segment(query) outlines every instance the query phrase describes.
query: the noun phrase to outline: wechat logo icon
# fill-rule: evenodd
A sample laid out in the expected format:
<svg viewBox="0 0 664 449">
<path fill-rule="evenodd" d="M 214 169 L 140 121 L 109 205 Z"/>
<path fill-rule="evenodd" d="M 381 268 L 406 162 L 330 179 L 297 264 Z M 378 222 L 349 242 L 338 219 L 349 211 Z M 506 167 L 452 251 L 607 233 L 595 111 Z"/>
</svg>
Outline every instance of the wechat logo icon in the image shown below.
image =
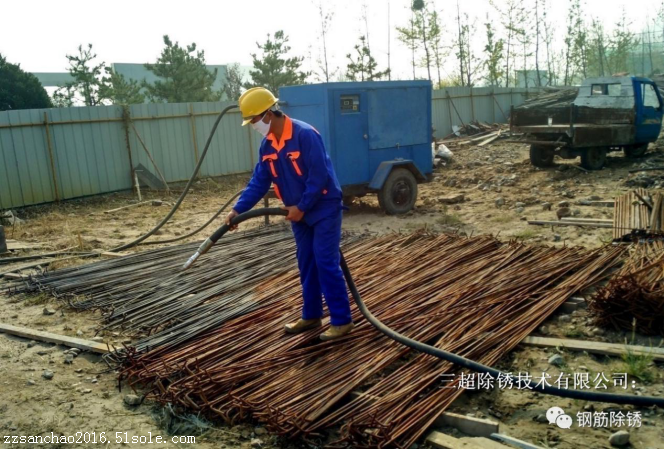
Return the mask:
<svg viewBox="0 0 664 449">
<path fill-rule="evenodd" d="M 567 429 L 571 428 L 573 422 L 572 417 L 566 414 L 562 408 L 558 407 L 552 407 L 547 410 L 546 415 L 547 419 L 550 424 L 555 424 L 559 427 L 563 429 Z"/>
</svg>

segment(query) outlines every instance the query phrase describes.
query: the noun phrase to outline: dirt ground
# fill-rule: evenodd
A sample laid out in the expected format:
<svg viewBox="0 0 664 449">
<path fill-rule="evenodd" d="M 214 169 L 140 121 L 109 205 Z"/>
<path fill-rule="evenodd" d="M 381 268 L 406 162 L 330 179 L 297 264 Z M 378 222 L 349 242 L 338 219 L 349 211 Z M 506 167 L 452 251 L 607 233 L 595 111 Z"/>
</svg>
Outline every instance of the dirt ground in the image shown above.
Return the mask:
<svg viewBox="0 0 664 449">
<path fill-rule="evenodd" d="M 658 172 L 648 172 L 651 180 L 627 171 L 643 166 L 664 165 L 664 146 L 652 145 L 647 157 L 634 162 L 614 152 L 604 170 L 590 173 L 578 168 L 578 161 L 556 161 L 557 166 L 546 170 L 531 167 L 526 146 L 499 142 L 487 147 L 452 147 L 454 161 L 436 168 L 433 181 L 419 186 L 419 198 L 414 210 L 403 216 L 387 216 L 379 209 L 375 195 L 355 199 L 344 219 L 345 230 L 381 233 L 413 231 L 419 229 L 498 235 L 503 240 L 516 239 L 534 244 L 600 246 L 611 242 L 611 229 L 570 227 L 541 227 L 528 225 L 526 219 L 555 220 L 559 201 L 567 201 L 572 213 L 579 218 L 612 219 L 613 208 L 581 205 L 588 200 L 609 200 L 630 190 L 634 182 L 660 182 Z M 83 353 L 65 364 L 65 348 L 4 335 L 0 335 L 0 427 L 3 435 L 42 435 L 50 433 L 75 436 L 76 432 L 104 432 L 110 442 L 103 447 L 135 446 L 115 443 L 116 431 L 123 437 L 159 435 L 170 440 L 164 447 L 243 447 L 284 448 L 305 447 L 301 442 L 283 442 L 252 426 L 212 426 L 203 417 L 177 415 L 150 403 L 134 406 L 123 403 L 128 388 L 118 391 L 116 375 L 98 355 Z M 181 191 L 175 190 L 169 194 L 142 191 L 144 200 L 162 200 L 162 206 L 145 205 L 109 213 L 103 212 L 137 202 L 135 194 L 119 193 L 14 211 L 24 222 L 6 229 L 7 238 L 40 247 L 18 252 L 19 256 L 54 250 L 108 249 L 130 241 L 159 223 Z M 532 393 L 504 390 L 489 392 L 467 392 L 451 410 L 501 422 L 501 432 L 544 447 L 569 448 L 609 448 L 608 437 L 620 428 L 583 428 L 561 429 L 540 420 L 550 406 L 562 407 L 568 415 L 591 410 L 591 404 Z M 25 298 L 0 294 L 0 322 L 90 339 L 95 336 L 98 315 L 91 312 L 78 313 L 45 296 Z M 247 182 L 248 174 L 197 181 L 179 211 L 151 241 L 179 237 L 197 228 Z M 511 371 L 547 372 L 553 376 L 560 372 L 617 373 L 626 371 L 625 363 L 618 358 L 598 357 L 581 353 L 521 347 L 500 363 L 500 368 Z M 570 315 L 551 317 L 539 335 L 662 346 L 662 341 L 610 330 L 596 330 L 583 308 Z M 621 428 L 631 433 L 631 448 L 664 448 L 664 411 L 640 409 L 643 416 L 641 428 Z M 650 364 L 646 380 L 636 379 L 638 395 L 664 395 L 664 368 Z M 196 444 L 170 442 L 172 435 L 196 435 Z M 103 340 L 118 346 L 127 340 L 118 333 L 106 333 Z M 74 257 L 53 263 L 52 269 L 86 262 Z M 556 353 L 565 359 L 562 367 L 551 366 L 547 360 Z M 218 219 L 206 231 L 184 241 L 199 240 L 222 222 Z M 606 404 L 596 404 L 596 411 L 609 410 Z M 461 194 L 463 202 L 445 204 Z M 52 380 L 42 377 L 45 370 L 53 372 Z M 253 226 L 263 223 L 258 219 L 243 226 Z M 85 443 L 63 447 L 93 447 Z M 461 436 L 455 429 L 445 429 L 452 435 Z M 635 408 L 621 405 L 623 413 Z M 32 447 L 60 447 L 53 445 L 36 445 Z M 55 314 L 45 314 L 44 309 L 51 309 Z"/>
</svg>

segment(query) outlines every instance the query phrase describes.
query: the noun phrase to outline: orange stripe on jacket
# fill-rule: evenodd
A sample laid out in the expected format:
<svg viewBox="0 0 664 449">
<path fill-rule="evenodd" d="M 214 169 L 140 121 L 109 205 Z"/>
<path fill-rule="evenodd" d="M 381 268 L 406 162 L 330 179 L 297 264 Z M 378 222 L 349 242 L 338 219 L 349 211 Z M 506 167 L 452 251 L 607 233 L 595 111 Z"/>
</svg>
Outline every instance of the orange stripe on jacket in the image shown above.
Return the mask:
<svg viewBox="0 0 664 449">
<path fill-rule="evenodd" d="M 288 153 L 288 156 L 292 163 L 296 172 L 299 176 L 302 176 L 302 172 L 297 162 L 297 160 L 300 156 L 300 152 L 298 151 L 294 151 L 296 152 L 292 152 Z"/>
<path fill-rule="evenodd" d="M 274 177 L 278 177 L 276 170 L 274 166 L 274 161 L 278 160 L 278 155 L 276 154 L 271 154 L 267 155 L 263 155 L 262 161 L 268 160 L 272 174 Z"/>
</svg>

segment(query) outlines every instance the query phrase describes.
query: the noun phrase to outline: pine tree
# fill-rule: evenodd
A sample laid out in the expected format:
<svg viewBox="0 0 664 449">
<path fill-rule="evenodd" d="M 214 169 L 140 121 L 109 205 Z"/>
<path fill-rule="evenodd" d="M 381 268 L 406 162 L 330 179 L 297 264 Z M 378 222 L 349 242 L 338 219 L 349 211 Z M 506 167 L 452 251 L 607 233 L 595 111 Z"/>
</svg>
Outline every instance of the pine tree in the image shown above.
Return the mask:
<svg viewBox="0 0 664 449">
<path fill-rule="evenodd" d="M 55 91 L 53 96 L 54 102 L 59 105 L 72 106 L 75 101 L 80 99 L 86 106 L 95 106 L 103 104 L 105 99 L 103 88 L 101 93 L 102 79 L 106 69 L 104 61 L 98 64 L 93 63 L 97 56 L 92 49 L 92 44 L 88 44 L 85 48 L 79 44 L 77 55 L 65 55 L 70 64 L 68 70 L 73 80 Z"/>
<path fill-rule="evenodd" d="M 120 105 L 139 104 L 144 102 L 145 96 L 141 91 L 141 85 L 135 80 L 128 80 L 120 73 L 113 72 L 110 67 L 105 68 L 106 75 L 103 79 L 99 87 L 99 94 L 103 99 L 108 99 L 114 104 Z"/>
<path fill-rule="evenodd" d="M 347 54 L 348 63 L 346 77 L 352 81 L 374 81 L 382 79 L 388 75 L 389 69 L 382 71 L 377 70 L 377 63 L 371 54 L 370 49 L 367 45 L 366 36 L 360 36 L 359 39 L 360 42 L 354 46 L 355 54 L 351 53 Z"/>
<path fill-rule="evenodd" d="M 234 101 L 238 100 L 242 93 L 243 85 L 243 76 L 239 64 L 231 64 L 226 67 L 226 79 L 222 87 L 222 90 L 225 95 L 227 100 Z"/>
<path fill-rule="evenodd" d="M 268 33 L 266 42 L 262 44 L 257 43 L 258 48 L 262 53 L 260 57 L 256 54 L 252 54 L 254 70 L 250 71 L 252 82 L 244 84 L 246 88 L 261 86 L 266 88 L 277 95 L 279 87 L 286 86 L 304 84 L 310 73 L 301 71 L 301 67 L 304 57 L 286 57 L 291 48 L 288 44 L 288 38 L 281 29 L 274 34 L 274 40 Z"/>
<path fill-rule="evenodd" d="M 193 43 L 183 48 L 179 46 L 178 42 L 173 43 L 167 34 L 163 38 L 165 46 L 155 64 L 145 64 L 146 68 L 154 73 L 160 80 L 150 83 L 144 81 L 142 85 L 151 101 L 172 103 L 187 102 L 216 101 L 220 99 L 220 93 L 214 91 L 212 87 L 217 75 L 217 70 L 210 70 L 206 67 L 204 50 L 197 51 L 197 45 Z"/>
</svg>

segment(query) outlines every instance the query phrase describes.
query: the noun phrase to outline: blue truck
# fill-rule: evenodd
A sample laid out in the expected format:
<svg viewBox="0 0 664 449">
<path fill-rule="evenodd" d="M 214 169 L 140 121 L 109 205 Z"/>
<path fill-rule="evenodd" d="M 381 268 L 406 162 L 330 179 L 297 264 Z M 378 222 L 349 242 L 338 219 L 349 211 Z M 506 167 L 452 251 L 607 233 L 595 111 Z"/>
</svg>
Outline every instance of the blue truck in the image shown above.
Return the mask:
<svg viewBox="0 0 664 449">
<path fill-rule="evenodd" d="M 527 139 L 523 143 L 530 143 L 530 162 L 538 167 L 552 166 L 555 155 L 567 159 L 581 157 L 581 166 L 589 170 L 598 170 L 605 166 L 607 152 L 622 150 L 628 158 L 636 158 L 645 155 L 649 143 L 657 140 L 661 129 L 664 102 L 656 84 L 647 78 L 625 76 L 589 78 L 583 81 L 572 104 L 557 104 L 543 106 L 533 103 L 511 109 L 510 131 L 527 134 Z"/>
<path fill-rule="evenodd" d="M 432 86 L 430 81 L 387 81 L 383 82 L 352 82 L 316 84 L 284 87 L 279 89 L 280 106 L 285 113 L 294 118 L 305 121 L 315 127 L 323 137 L 345 197 L 362 196 L 371 193 L 377 194 L 380 207 L 389 214 L 402 214 L 411 210 L 417 198 L 418 183 L 429 181 L 433 170 L 431 145 L 432 139 Z"/>
</svg>

